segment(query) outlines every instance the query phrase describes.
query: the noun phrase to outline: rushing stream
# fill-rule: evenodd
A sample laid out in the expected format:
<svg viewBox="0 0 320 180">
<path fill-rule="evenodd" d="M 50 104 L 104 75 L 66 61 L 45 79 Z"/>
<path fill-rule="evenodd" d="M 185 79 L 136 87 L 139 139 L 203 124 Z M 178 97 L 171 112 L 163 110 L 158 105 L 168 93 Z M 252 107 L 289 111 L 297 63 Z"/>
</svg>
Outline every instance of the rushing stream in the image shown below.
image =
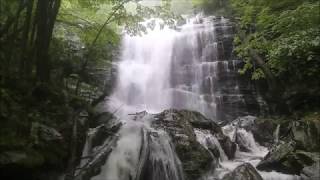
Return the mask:
<svg viewBox="0 0 320 180">
<path fill-rule="evenodd" d="M 96 180 L 183 180 L 184 176 L 181 163 L 174 149 L 170 138 L 165 131 L 155 129 L 151 127 L 152 115 L 148 115 L 138 120 L 129 115 L 137 112 L 146 111 L 150 113 L 158 113 L 169 108 L 194 110 L 200 112 L 210 119 L 217 120 L 219 116 L 219 110 L 218 106 L 222 106 L 223 96 L 221 87 L 231 83 L 227 80 L 221 79 L 221 73 L 227 76 L 235 72 L 240 61 L 225 56 L 226 49 L 222 49 L 218 41 L 219 36 L 229 36 L 230 22 L 222 17 L 208 17 L 204 18 L 200 16 L 188 19 L 185 24 L 174 29 L 170 29 L 157 23 L 155 28 L 145 35 L 141 36 L 135 36 L 123 35 L 121 54 L 118 64 L 118 78 L 116 86 L 107 107 L 112 112 L 119 109 L 116 113 L 124 124 L 118 133 L 118 139 L 117 144 L 102 167 L 101 173 L 91 179 Z M 228 173 L 244 162 L 248 162 L 255 166 L 268 151 L 268 149 L 257 144 L 250 132 L 230 124 L 222 128 L 224 133 L 234 142 L 237 134 L 238 140 L 247 151 L 242 151 L 239 145 L 234 159 L 230 161 L 215 136 L 204 130 L 194 129 L 198 142 L 206 148 L 213 146 L 217 147 L 220 155 L 218 168 L 202 176 L 203 180 L 212 180 L 216 178 L 222 178 L 224 174 Z M 299 179 L 299 177 L 272 172 L 259 172 L 266 180 L 289 179 Z M 240 93 L 238 84 L 234 83 L 229 90 L 229 96 L 241 102 L 243 97 Z M 219 34 L 214 30 L 219 28 Z M 86 156 L 88 148 L 84 150 Z M 140 173 L 144 171 L 149 173 Z"/>
</svg>

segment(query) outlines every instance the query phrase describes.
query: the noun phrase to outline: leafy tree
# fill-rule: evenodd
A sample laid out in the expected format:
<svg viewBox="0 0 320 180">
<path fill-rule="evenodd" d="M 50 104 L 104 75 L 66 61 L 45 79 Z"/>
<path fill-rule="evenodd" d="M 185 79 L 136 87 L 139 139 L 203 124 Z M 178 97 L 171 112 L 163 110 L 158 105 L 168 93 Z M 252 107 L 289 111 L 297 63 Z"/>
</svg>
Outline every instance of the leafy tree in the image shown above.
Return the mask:
<svg viewBox="0 0 320 180">
<path fill-rule="evenodd" d="M 254 80 L 266 79 L 269 83 L 270 90 L 273 90 L 273 96 L 277 98 L 281 101 L 291 101 L 299 94 L 305 94 L 304 97 L 309 96 L 318 96 L 316 92 L 318 91 L 320 74 L 319 50 L 320 30 L 319 22 L 320 18 L 319 9 L 319 2 L 312 0 L 305 1 L 299 0 L 287 0 L 279 2 L 272 0 L 265 1 L 259 0 L 231 0 L 231 4 L 235 13 L 238 18 L 238 35 L 235 39 L 236 49 L 237 54 L 246 62 L 240 73 L 251 73 Z M 295 107 L 297 102 L 293 102 Z"/>
</svg>

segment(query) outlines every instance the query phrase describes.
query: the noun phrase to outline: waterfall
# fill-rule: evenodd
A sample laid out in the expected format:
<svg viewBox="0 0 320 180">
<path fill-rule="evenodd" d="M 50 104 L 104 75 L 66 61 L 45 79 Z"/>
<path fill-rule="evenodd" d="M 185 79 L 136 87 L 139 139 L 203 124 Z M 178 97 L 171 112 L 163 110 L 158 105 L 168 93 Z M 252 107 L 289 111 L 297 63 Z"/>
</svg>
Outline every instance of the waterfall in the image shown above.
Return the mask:
<svg viewBox="0 0 320 180">
<path fill-rule="evenodd" d="M 184 176 L 181 163 L 176 153 L 169 137 L 166 132 L 162 131 L 156 131 L 158 132 L 152 131 L 148 136 L 148 150 L 149 154 L 147 156 L 143 166 L 144 166 L 139 176 L 137 176 L 136 180 L 184 180 Z"/>
<path fill-rule="evenodd" d="M 137 171 L 135 167 L 138 165 L 139 153 L 141 145 L 141 128 L 142 128 L 141 124 L 129 123 L 121 129 L 119 133 L 120 135 L 117 145 L 113 150 L 109 156 L 108 160 L 102 168 L 102 172 L 97 176 L 92 178 L 92 180 L 101 180 L 105 179 L 120 180 L 128 180 L 132 179 L 135 175 L 136 171 Z"/>
<path fill-rule="evenodd" d="M 196 135 L 197 141 L 202 145 L 203 145 L 208 151 L 211 147 L 212 149 L 216 147 L 218 149 L 219 153 L 219 159 L 220 161 L 224 161 L 228 160 L 227 156 L 221 146 L 217 139 L 211 132 L 207 130 L 203 130 L 195 129 L 194 131 Z M 212 147 L 213 146 L 215 147 Z"/>
<path fill-rule="evenodd" d="M 169 108 L 195 110 L 216 121 L 229 121 L 242 113 L 248 113 L 246 105 L 256 105 L 252 101 L 256 95 L 248 93 L 252 90 L 252 85 L 238 81 L 237 73 L 240 62 L 232 54 L 232 26 L 227 19 L 220 17 L 205 17 L 198 15 L 187 19 L 184 25 L 171 29 L 164 25 L 162 20 L 156 19 L 149 20 L 144 23 L 155 22 L 155 27 L 142 36 L 131 36 L 125 33 L 122 39 L 121 54 L 117 63 L 118 77 L 113 93 L 110 97 L 106 108 L 116 113 L 123 125 L 117 135 L 118 141 L 103 165 L 99 174 L 91 179 L 96 180 L 184 180 L 185 175 L 182 166 L 169 135 L 166 131 L 159 129 L 154 129 L 151 125 L 155 118 L 151 113 L 157 113 Z M 225 135 L 238 144 L 235 161 L 228 158 L 217 138 L 210 130 L 193 129 L 197 141 L 210 152 L 212 157 L 218 157 L 218 161 L 212 163 L 218 165 L 203 178 L 207 180 L 217 177 L 221 178 L 224 174 L 231 171 L 237 166 L 246 162 L 256 165 L 267 152 L 266 148 L 261 146 L 256 143 L 252 134 L 244 129 L 239 128 L 232 123 L 222 129 Z M 263 176 L 271 180 L 279 174 L 274 172 L 268 173 L 264 172 Z M 89 153 L 86 148 L 84 154 Z M 248 94 L 240 94 L 244 91 Z M 246 99 L 252 99 L 248 103 Z"/>
<path fill-rule="evenodd" d="M 151 112 L 158 112 L 170 108 L 194 110 L 200 112 L 210 118 L 216 119 L 217 98 L 216 94 L 217 88 L 214 83 L 218 80 L 219 67 L 223 71 L 230 72 L 229 61 L 222 61 L 218 52 L 221 47 L 221 42 L 217 40 L 215 28 L 217 23 L 221 21 L 224 22 L 227 20 L 213 17 L 205 17 L 199 15 L 193 18 L 187 19 L 186 24 L 176 28 L 178 30 L 173 30 L 165 26 L 161 26 L 162 20 L 153 20 L 157 22 L 155 28 L 142 36 L 136 36 L 124 35 L 122 42 L 122 48 L 120 60 L 118 63 L 118 77 L 117 84 L 113 93 L 110 98 L 109 109 L 115 109 L 123 105 L 122 111 L 125 113 L 132 113 L 144 110 Z"/>
<path fill-rule="evenodd" d="M 161 132 L 150 127 L 150 122 L 152 118 L 144 118 L 144 120 L 132 120 L 128 114 L 133 114 L 137 112 L 144 111 L 155 113 L 171 108 L 195 110 L 200 112 L 211 118 L 216 118 L 216 108 L 214 82 L 217 77 L 218 68 L 220 64 L 228 70 L 228 65 L 226 62 L 220 63 L 218 53 L 218 43 L 215 34 L 215 17 L 204 18 L 201 14 L 195 17 L 187 19 L 186 24 L 178 27 L 174 30 L 163 25 L 163 21 L 158 19 L 151 19 L 146 22 L 155 22 L 155 29 L 149 29 L 147 34 L 140 36 L 131 36 L 127 34 L 123 35 L 122 42 L 120 60 L 117 64 L 118 74 L 117 82 L 113 93 L 110 97 L 107 108 L 112 112 L 121 107 L 117 113 L 124 125 L 119 133 L 119 139 L 116 146 L 107 159 L 101 173 L 92 179 L 97 180 L 106 178 L 114 180 L 126 180 L 133 179 L 138 180 L 146 178 L 152 180 L 183 180 L 182 166 L 171 144 L 171 141 L 166 132 Z M 220 146 L 219 150 L 222 159 L 227 158 Z M 217 140 L 213 137 L 210 140 L 217 145 Z"/>
<path fill-rule="evenodd" d="M 113 94 L 111 95 L 109 104 L 111 109 L 115 109 L 122 106 L 121 110 L 123 114 L 133 113 L 145 110 L 152 112 L 157 112 L 170 107 L 170 88 L 169 84 L 171 59 L 174 39 L 178 34 L 173 30 L 166 27 L 161 29 L 159 21 L 154 30 L 149 30 L 148 33 L 142 36 L 136 36 L 124 35 L 122 41 L 122 47 L 120 59 L 118 65 L 118 80 Z"/>
</svg>

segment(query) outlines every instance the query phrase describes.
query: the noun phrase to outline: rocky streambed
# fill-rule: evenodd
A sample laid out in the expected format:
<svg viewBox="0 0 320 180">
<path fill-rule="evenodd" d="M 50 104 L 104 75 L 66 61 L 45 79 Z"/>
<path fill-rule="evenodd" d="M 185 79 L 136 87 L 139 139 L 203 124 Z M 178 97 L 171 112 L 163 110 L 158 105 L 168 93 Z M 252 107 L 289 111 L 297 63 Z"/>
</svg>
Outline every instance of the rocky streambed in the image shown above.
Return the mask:
<svg viewBox="0 0 320 180">
<path fill-rule="evenodd" d="M 104 179 L 113 180 L 215 180 L 221 179 L 225 180 L 234 179 L 242 180 L 279 179 L 319 179 L 319 173 L 319 121 L 295 121 L 282 124 L 269 120 L 261 119 L 251 116 L 241 117 L 226 125 L 222 126 L 194 111 L 169 109 L 157 114 L 152 114 L 145 112 L 128 115 L 126 120 L 113 119 L 92 129 L 90 137 L 87 141 L 83 156 L 89 157 L 79 165 L 79 170 L 76 174 L 76 179 L 87 179 L 100 180 Z"/>
</svg>

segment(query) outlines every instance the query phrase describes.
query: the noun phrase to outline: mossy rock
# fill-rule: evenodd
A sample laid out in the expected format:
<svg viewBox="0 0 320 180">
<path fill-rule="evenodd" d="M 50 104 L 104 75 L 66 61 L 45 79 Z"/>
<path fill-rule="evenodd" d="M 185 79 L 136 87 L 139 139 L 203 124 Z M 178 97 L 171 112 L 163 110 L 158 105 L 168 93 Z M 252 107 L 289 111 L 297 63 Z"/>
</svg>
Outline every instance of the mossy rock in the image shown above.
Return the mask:
<svg viewBox="0 0 320 180">
<path fill-rule="evenodd" d="M 292 122 L 292 130 L 293 140 L 296 141 L 298 150 L 299 149 L 304 150 L 312 152 L 319 152 L 320 150 L 320 121 L 311 120 L 307 120 L 305 121 L 298 121 Z"/>
<path fill-rule="evenodd" d="M 263 180 L 263 178 L 262 177 L 252 165 L 248 163 L 246 163 L 239 166 L 233 171 L 232 172 L 225 175 L 222 180 Z"/>
<path fill-rule="evenodd" d="M 1 153 L 0 158 L 0 167 L 10 166 L 14 167 L 14 166 L 18 167 L 29 168 L 36 168 L 41 166 L 44 162 L 44 158 L 39 152 L 32 150 L 24 150 L 26 151 L 18 150 L 13 150 L 11 151 L 6 151 Z"/>
<path fill-rule="evenodd" d="M 199 113 L 191 111 L 183 110 L 179 111 L 179 110 L 170 109 L 172 110 L 167 110 L 157 115 L 155 119 L 158 119 L 151 125 L 157 129 L 164 129 L 170 136 L 174 145 L 177 154 L 182 164 L 187 180 L 191 180 L 198 179 L 203 174 L 208 171 L 213 160 L 211 156 L 209 151 L 202 146 L 197 140 L 191 122 L 200 121 L 208 121 L 204 116 Z"/>
</svg>

